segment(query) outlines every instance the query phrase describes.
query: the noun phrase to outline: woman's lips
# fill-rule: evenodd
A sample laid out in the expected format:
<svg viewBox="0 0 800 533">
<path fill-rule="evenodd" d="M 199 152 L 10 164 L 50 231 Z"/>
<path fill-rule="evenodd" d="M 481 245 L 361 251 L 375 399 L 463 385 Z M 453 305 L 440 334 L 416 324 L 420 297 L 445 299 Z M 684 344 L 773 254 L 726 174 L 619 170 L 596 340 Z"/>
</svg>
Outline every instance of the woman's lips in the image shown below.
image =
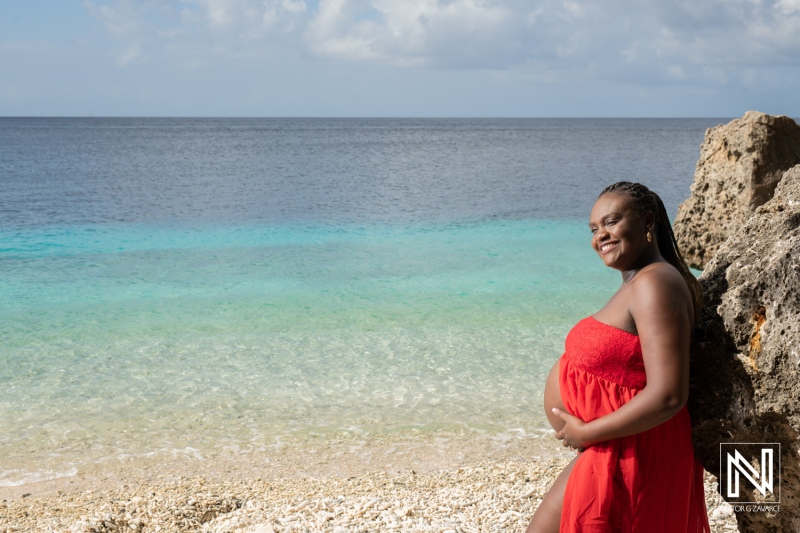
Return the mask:
<svg viewBox="0 0 800 533">
<path fill-rule="evenodd" d="M 613 250 L 619 243 L 619 241 L 614 241 L 612 242 L 607 242 L 600 245 L 599 249 L 602 255 L 603 254 L 604 254 L 611 250 Z"/>
</svg>

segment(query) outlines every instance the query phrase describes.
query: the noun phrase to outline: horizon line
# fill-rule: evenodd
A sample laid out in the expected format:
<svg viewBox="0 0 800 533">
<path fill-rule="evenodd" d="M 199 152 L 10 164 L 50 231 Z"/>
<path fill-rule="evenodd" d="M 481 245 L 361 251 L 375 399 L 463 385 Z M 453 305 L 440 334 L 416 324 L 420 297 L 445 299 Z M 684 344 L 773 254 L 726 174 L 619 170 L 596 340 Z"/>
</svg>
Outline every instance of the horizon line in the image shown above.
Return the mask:
<svg viewBox="0 0 800 533">
<path fill-rule="evenodd" d="M 270 116 L 234 115 L 93 115 L 0 115 L 0 119 L 91 119 L 95 118 L 100 119 L 356 119 L 360 120 L 367 119 L 408 119 L 412 120 L 427 119 L 464 119 L 468 120 L 479 119 L 506 119 L 511 120 L 530 119 L 585 120 L 628 119 L 714 119 L 732 120 L 739 117 L 705 116 L 408 116 L 404 115 L 366 116 L 341 116 L 337 115 L 323 116 L 282 116 L 278 115 Z M 787 115 L 773 115 L 777 116 L 789 116 Z"/>
</svg>

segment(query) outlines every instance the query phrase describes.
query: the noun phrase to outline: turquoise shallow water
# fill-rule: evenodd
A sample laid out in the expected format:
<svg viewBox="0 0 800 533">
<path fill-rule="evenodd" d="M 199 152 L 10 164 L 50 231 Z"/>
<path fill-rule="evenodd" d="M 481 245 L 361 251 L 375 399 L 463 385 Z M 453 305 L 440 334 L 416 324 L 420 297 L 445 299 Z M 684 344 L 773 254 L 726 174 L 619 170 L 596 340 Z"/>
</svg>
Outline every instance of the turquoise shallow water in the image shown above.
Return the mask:
<svg viewBox="0 0 800 533">
<path fill-rule="evenodd" d="M 670 214 L 687 195 L 705 129 L 727 121 L 714 119 L 302 119 L 0 118 L 0 460 L 0 486 L 65 474 L 98 461 L 184 452 L 212 455 L 220 450 L 260 450 L 286 442 L 325 442 L 345 434 L 397 443 L 413 436 L 529 434 L 547 426 L 540 406 L 545 375 L 562 351 L 564 337 L 573 323 L 600 308 L 620 283 L 619 274 L 604 267 L 590 248 L 586 219 L 599 190 L 618 179 L 641 181 L 660 193 Z"/>
<path fill-rule="evenodd" d="M 584 220 L 509 220 L 462 224 L 394 225 L 262 225 L 182 228 L 133 225 L 66 227 L 2 232 L 0 347 L 0 414 L 6 430 L 0 436 L 0 484 L 16 483 L 23 477 L 18 464 L 35 464 L 35 458 L 79 466 L 84 461 L 178 449 L 260 448 L 281 440 L 332 437 L 345 430 L 389 435 L 416 432 L 495 432 L 517 427 L 529 432 L 546 427 L 540 400 L 546 372 L 561 353 L 564 336 L 573 323 L 600 307 L 619 285 L 618 273 L 607 269 L 589 246 L 590 235 Z"/>
</svg>

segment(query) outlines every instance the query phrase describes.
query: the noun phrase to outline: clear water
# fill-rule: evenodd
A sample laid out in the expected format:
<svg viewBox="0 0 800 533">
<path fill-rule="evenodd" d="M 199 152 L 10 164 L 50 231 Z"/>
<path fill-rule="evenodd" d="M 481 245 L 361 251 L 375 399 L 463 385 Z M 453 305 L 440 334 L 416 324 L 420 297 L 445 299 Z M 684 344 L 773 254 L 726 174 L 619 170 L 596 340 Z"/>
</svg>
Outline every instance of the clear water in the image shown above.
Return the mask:
<svg viewBox="0 0 800 533">
<path fill-rule="evenodd" d="M 179 449 L 259 448 L 286 439 L 331 438 L 345 430 L 392 436 L 438 432 L 499 432 L 513 427 L 533 432 L 546 426 L 540 403 L 545 376 L 560 354 L 566 332 L 579 319 L 599 308 L 619 285 L 619 274 L 604 267 L 591 249 L 585 218 L 599 189 L 618 179 L 641 180 L 660 192 L 672 213 L 687 194 L 704 129 L 720 120 L 408 120 L 0 119 L 0 424 L 0 486 L 36 479 L 101 459 Z"/>
</svg>

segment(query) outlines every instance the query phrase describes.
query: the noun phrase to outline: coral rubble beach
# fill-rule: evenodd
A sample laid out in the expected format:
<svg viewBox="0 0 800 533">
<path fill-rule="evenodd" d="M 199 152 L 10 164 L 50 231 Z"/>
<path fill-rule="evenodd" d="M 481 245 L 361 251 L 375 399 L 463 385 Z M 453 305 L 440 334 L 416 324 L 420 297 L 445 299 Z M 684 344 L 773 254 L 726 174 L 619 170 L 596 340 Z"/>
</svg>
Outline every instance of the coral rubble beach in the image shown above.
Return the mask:
<svg viewBox="0 0 800 533">
<path fill-rule="evenodd" d="M 550 434 L 539 438 L 528 437 L 502 442 L 471 438 L 443 438 L 412 442 L 356 441 L 281 449 L 269 454 L 199 458 L 187 456 L 165 461 L 132 461 L 51 481 L 0 489 L 0 531 L 112 532 L 117 531 L 169 532 L 188 531 L 219 532 L 334 532 L 409 531 L 432 532 L 523 531 L 554 479 L 575 454 L 564 449 Z M 706 499 L 713 532 L 737 531 L 731 508 L 718 495 L 714 477 L 706 474 Z"/>
</svg>

